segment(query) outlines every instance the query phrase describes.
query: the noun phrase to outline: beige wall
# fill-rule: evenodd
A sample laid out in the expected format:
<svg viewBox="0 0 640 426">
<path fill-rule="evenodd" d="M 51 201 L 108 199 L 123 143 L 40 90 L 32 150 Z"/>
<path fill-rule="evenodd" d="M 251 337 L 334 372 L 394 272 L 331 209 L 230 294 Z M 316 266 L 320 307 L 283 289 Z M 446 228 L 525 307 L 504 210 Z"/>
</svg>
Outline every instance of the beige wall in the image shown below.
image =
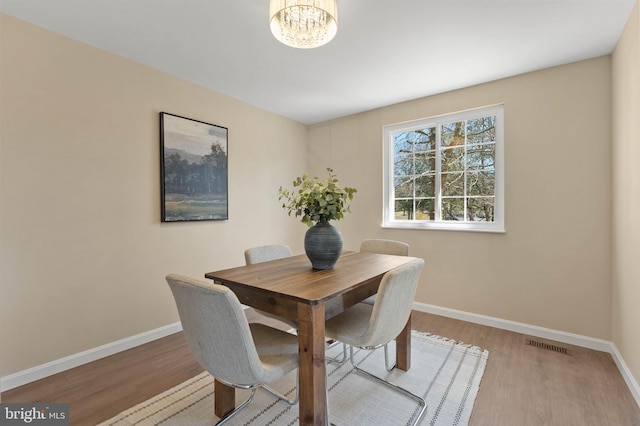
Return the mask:
<svg viewBox="0 0 640 426">
<path fill-rule="evenodd" d="M 640 252 L 640 223 L 638 223 L 638 213 L 640 209 L 640 69 L 640 7 L 637 3 L 612 56 L 613 88 L 613 105 L 612 109 L 613 123 L 613 341 L 619 350 L 636 380 L 640 380 L 640 334 L 637 329 L 640 322 L 640 264 L 638 260 Z"/>
<path fill-rule="evenodd" d="M 313 126 L 309 136 L 310 169 L 318 174 L 327 166 L 333 166 L 344 183 L 358 188 L 350 215 L 338 225 L 344 236 L 346 248 L 357 249 L 361 239 L 374 237 L 403 240 L 411 244 L 411 254 L 427 260 L 416 301 L 607 340 L 611 339 L 611 175 L 610 60 L 607 56 L 416 100 Z M 383 125 L 489 105 L 505 103 L 506 234 L 381 229 L 382 183 L 382 129 Z"/>
<path fill-rule="evenodd" d="M 163 276 L 171 272 L 201 276 L 207 271 L 244 264 L 243 251 L 246 247 L 275 241 L 301 243 L 293 249 L 300 252 L 303 227 L 296 227 L 277 202 L 277 188 L 307 168 L 306 127 L 300 124 L 18 20 L 0 14 L 1 41 L 0 202 L 0 377 L 178 321 L 177 313 Z M 229 221 L 216 222 L 160 224 L 159 143 L 158 112 L 163 111 L 229 127 Z"/>
</svg>

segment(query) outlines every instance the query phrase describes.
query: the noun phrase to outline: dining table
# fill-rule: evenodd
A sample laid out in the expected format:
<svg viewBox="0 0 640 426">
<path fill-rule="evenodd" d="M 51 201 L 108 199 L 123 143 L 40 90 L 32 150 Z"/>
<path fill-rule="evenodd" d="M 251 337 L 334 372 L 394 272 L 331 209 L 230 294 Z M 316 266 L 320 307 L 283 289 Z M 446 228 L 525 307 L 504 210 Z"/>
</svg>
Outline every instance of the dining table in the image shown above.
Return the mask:
<svg viewBox="0 0 640 426">
<path fill-rule="evenodd" d="M 332 269 L 314 270 L 305 254 L 265 262 L 205 273 L 205 277 L 231 289 L 242 304 L 297 322 L 299 364 L 299 425 L 329 425 L 325 354 L 325 321 L 343 312 L 350 307 L 375 294 L 385 273 L 414 259 L 413 257 L 351 251 L 344 251 Z M 409 370 L 411 361 L 411 317 L 396 340 L 396 369 Z M 217 416 L 222 417 L 235 408 L 235 389 L 216 380 L 214 391 L 214 409 Z"/>
</svg>

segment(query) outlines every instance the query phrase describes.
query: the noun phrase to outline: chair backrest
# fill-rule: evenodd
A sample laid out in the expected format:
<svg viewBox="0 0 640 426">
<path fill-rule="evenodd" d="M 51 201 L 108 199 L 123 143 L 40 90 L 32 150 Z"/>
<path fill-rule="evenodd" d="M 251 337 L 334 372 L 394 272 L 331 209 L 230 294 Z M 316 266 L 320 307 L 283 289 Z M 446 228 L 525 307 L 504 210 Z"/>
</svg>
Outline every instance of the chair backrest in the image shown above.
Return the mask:
<svg viewBox="0 0 640 426">
<path fill-rule="evenodd" d="M 392 340 L 401 332 L 410 316 L 419 278 L 424 266 L 424 259 L 417 258 L 386 273 L 381 281 L 371 315 L 368 328 L 363 337 L 364 343 L 358 346 L 376 346 L 388 343 Z"/>
<path fill-rule="evenodd" d="M 288 246 L 284 245 L 272 244 L 274 245 L 268 245 L 250 248 L 244 251 L 246 264 L 249 265 L 274 260 L 280 259 L 292 256 L 291 250 Z"/>
<path fill-rule="evenodd" d="M 383 239 L 368 239 L 361 242 L 360 252 L 376 253 L 403 256 L 409 256 L 409 245 L 403 242 Z"/>
<path fill-rule="evenodd" d="M 257 352 L 246 317 L 239 301 L 234 293 L 226 287 L 206 281 L 170 273 L 166 278 L 175 299 L 183 329 L 190 349 L 202 367 L 215 377 L 232 384 L 250 385 L 258 384 L 265 371 Z"/>
</svg>

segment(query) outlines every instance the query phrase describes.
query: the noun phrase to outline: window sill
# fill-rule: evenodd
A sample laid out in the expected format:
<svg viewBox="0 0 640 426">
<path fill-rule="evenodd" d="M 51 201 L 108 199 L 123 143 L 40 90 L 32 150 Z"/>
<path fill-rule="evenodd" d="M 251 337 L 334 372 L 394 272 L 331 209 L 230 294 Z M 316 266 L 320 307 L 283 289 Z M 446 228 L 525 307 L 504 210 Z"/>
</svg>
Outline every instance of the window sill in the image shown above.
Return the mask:
<svg viewBox="0 0 640 426">
<path fill-rule="evenodd" d="M 488 224 L 486 223 L 481 225 L 477 223 L 458 223 L 428 222 L 391 222 L 387 223 L 383 223 L 381 227 L 384 229 L 400 229 L 423 230 L 455 231 L 470 232 L 497 233 L 507 233 L 503 225 L 495 223 Z"/>
</svg>

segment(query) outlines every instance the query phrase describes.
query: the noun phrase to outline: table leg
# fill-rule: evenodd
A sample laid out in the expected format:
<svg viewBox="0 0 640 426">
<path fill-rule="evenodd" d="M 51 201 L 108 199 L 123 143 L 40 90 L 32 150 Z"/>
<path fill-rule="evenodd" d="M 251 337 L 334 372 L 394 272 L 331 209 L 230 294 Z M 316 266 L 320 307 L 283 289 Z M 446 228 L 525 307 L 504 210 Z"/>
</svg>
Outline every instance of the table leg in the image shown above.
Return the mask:
<svg viewBox="0 0 640 426">
<path fill-rule="evenodd" d="M 396 367 L 402 370 L 406 371 L 410 369 L 411 363 L 411 316 L 410 316 L 404 328 L 401 332 L 396 339 Z"/>
<path fill-rule="evenodd" d="M 328 424 L 328 417 L 324 336 L 325 326 L 324 304 L 311 305 L 299 303 L 298 307 L 299 321 L 298 335 L 299 345 L 299 424 L 319 426 Z"/>
<path fill-rule="evenodd" d="M 214 412 L 217 417 L 221 418 L 225 415 L 232 411 L 235 407 L 235 389 L 217 380 L 214 380 Z"/>
</svg>

